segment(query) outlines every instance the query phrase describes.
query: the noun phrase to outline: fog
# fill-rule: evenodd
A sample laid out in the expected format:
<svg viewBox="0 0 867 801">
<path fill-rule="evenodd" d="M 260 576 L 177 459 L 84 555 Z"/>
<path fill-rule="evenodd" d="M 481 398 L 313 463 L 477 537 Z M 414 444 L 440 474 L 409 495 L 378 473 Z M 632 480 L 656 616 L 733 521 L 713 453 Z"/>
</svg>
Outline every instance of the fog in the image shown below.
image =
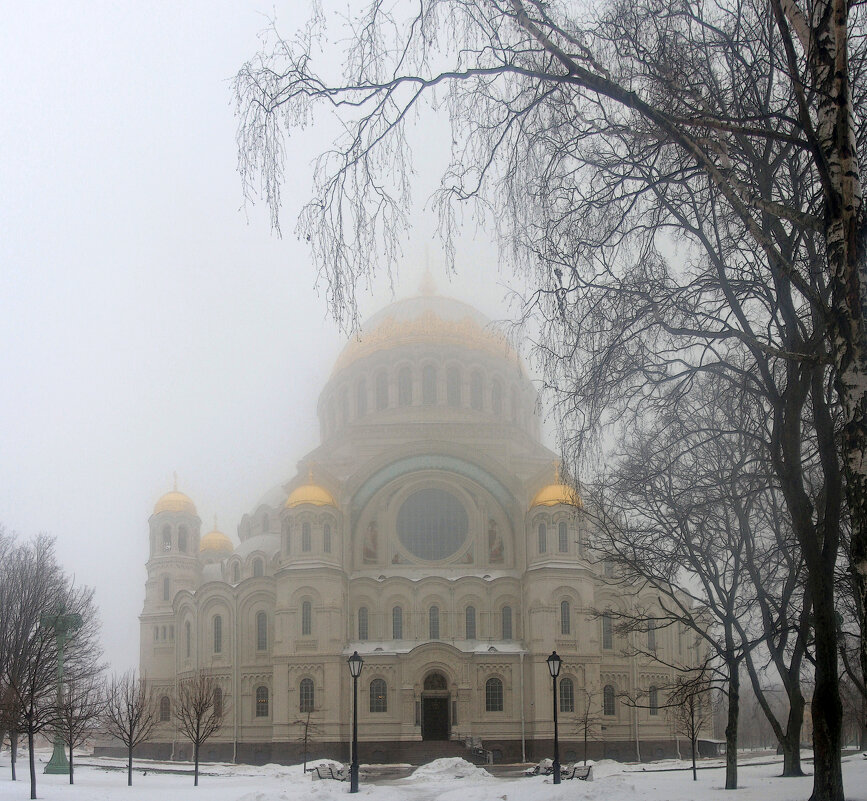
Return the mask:
<svg viewBox="0 0 867 801">
<path fill-rule="evenodd" d="M 285 188 L 285 239 L 271 234 L 264 205 L 245 209 L 237 173 L 230 77 L 253 52 L 274 8 L 262 2 L 113 3 L 81 1 L 7 5 L 0 34 L 2 120 L 0 124 L 0 339 L 0 523 L 26 537 L 44 531 L 56 537 L 62 561 L 78 582 L 96 587 L 107 657 L 117 669 L 138 664 L 138 619 L 144 594 L 149 514 L 177 471 L 179 488 L 195 501 L 206 533 L 217 514 L 220 528 L 237 542 L 236 524 L 269 488 L 294 476 L 297 461 L 318 442 L 316 399 L 346 338 L 331 318 L 307 249 L 291 235 L 295 213 L 310 192 L 310 162 L 323 142 L 320 129 L 291 139 L 286 170 L 294 182 Z M 494 319 L 509 313 L 493 250 L 478 234 L 459 251 L 459 278 L 444 275 L 428 216 L 421 210 L 401 264 L 396 298 L 414 294 L 427 260 L 441 292 L 473 303 Z M 382 275 L 361 300 L 363 317 L 393 299 Z M 279 28 L 290 33 L 306 17 L 307 3 L 288 3 L 277 9 Z"/>
</svg>

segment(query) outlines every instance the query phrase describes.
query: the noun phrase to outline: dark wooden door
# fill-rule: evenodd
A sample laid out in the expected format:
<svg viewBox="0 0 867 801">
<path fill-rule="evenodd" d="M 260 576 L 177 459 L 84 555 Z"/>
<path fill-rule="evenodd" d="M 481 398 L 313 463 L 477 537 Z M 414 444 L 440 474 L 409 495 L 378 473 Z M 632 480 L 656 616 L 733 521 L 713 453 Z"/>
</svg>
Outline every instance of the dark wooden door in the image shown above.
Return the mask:
<svg viewBox="0 0 867 801">
<path fill-rule="evenodd" d="M 423 698 L 422 740 L 449 740 L 448 697 L 438 698 Z"/>
</svg>

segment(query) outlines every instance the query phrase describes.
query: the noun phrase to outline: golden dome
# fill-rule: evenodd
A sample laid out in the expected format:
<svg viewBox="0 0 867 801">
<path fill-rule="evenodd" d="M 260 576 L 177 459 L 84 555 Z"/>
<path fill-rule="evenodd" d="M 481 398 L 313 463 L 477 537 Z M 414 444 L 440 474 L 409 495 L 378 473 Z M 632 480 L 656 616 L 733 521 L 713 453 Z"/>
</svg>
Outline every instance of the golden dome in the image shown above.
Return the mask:
<svg viewBox="0 0 867 801">
<path fill-rule="evenodd" d="M 227 535 L 215 529 L 204 536 L 200 542 L 200 552 L 226 552 L 231 553 L 234 549 L 234 545 Z"/>
<path fill-rule="evenodd" d="M 167 511 L 170 512 L 181 512 L 196 516 L 197 512 L 196 508 L 192 500 L 185 494 L 175 489 L 163 495 L 157 502 L 154 508 L 154 514 Z"/>
<path fill-rule="evenodd" d="M 561 483 L 559 473 L 559 466 L 556 466 L 555 473 L 555 483 L 547 485 L 538 492 L 531 503 L 531 508 L 538 506 L 553 506 L 561 504 L 571 505 L 577 508 L 583 508 L 583 503 L 581 499 L 572 487 Z"/>
<path fill-rule="evenodd" d="M 308 482 L 292 491 L 285 504 L 285 508 L 290 509 L 305 504 L 310 504 L 316 506 L 337 505 L 333 497 L 329 491 L 323 487 L 313 482 L 312 469 L 311 469 L 308 476 Z"/>
</svg>

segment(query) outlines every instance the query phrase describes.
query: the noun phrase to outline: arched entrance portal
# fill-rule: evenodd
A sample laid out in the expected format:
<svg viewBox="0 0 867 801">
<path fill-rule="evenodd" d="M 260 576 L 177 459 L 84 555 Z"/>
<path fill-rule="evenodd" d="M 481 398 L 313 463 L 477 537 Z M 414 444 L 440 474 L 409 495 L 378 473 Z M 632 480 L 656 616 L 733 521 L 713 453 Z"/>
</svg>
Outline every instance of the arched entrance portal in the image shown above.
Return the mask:
<svg viewBox="0 0 867 801">
<path fill-rule="evenodd" d="M 449 740 L 449 696 L 446 679 L 440 672 L 432 672 L 425 677 L 422 695 L 422 740 Z"/>
</svg>

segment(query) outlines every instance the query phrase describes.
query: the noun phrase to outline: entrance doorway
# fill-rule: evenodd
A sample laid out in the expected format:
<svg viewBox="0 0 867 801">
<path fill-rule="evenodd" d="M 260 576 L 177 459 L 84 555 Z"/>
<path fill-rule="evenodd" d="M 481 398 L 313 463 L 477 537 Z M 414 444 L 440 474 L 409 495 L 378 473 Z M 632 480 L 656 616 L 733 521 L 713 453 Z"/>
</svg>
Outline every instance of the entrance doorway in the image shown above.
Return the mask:
<svg viewBox="0 0 867 801">
<path fill-rule="evenodd" d="M 422 696 L 422 740 L 449 740 L 449 696 L 446 679 L 441 673 L 432 673 L 425 678 Z"/>
</svg>

